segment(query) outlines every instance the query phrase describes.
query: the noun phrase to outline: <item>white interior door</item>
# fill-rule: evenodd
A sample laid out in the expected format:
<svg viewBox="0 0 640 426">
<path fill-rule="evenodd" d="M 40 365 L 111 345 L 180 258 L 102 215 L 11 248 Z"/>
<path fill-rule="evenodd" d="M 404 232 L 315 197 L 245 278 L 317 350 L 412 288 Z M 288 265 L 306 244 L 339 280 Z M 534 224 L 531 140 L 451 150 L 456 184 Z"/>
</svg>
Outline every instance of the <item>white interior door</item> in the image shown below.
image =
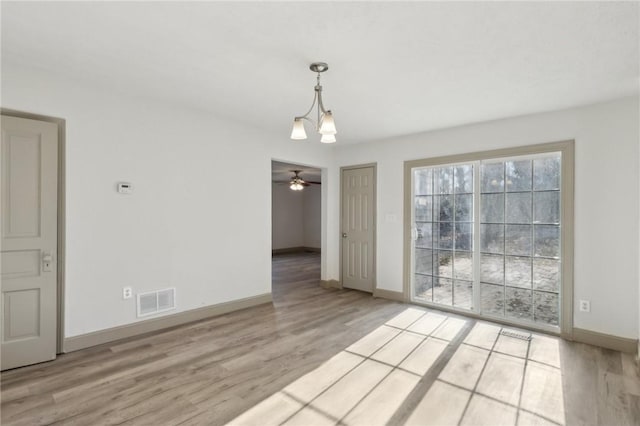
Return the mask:
<svg viewBox="0 0 640 426">
<path fill-rule="evenodd" d="M 57 159 L 58 145 L 56 124 L 27 119 L 2 116 L 1 152 L 2 156 L 1 211 L 1 292 L 0 315 L 2 319 L 1 334 L 1 366 L 2 370 L 55 359 L 56 355 L 57 281 L 56 253 L 57 243 Z"/>
<path fill-rule="evenodd" d="M 375 225 L 374 204 L 375 184 L 373 167 L 360 168 L 343 170 L 342 175 L 342 275 L 343 287 L 372 292 L 374 288 L 374 233 Z"/>
</svg>

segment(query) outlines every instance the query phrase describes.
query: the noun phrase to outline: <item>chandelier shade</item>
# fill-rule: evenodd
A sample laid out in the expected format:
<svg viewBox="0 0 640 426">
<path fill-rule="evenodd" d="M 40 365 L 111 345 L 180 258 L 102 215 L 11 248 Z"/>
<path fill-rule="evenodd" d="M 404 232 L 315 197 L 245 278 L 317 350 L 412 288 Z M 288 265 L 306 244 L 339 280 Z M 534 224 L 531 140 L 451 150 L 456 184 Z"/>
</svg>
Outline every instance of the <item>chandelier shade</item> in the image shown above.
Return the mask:
<svg viewBox="0 0 640 426">
<path fill-rule="evenodd" d="M 332 114 L 329 110 L 323 117 L 320 127 L 319 133 L 323 135 L 335 135 L 337 132 Z"/>
<path fill-rule="evenodd" d="M 291 135 L 291 139 L 296 140 L 303 140 L 307 138 L 307 135 L 304 126 L 303 120 L 301 119 L 295 118 L 294 121 L 293 127 Z"/>
<path fill-rule="evenodd" d="M 328 64 L 321 62 L 315 62 L 310 65 L 310 70 L 317 73 L 317 83 L 314 89 L 314 98 L 310 108 L 305 115 L 295 117 L 291 134 L 291 139 L 296 140 L 303 140 L 308 138 L 304 126 L 304 120 L 311 122 L 314 126 L 316 131 L 322 135 L 321 140 L 322 143 L 331 143 L 336 142 L 335 136 L 337 132 L 332 112 L 324 107 L 322 96 L 322 87 L 320 83 L 320 79 L 321 73 L 328 70 Z M 310 114 L 314 111 L 314 107 L 316 107 L 316 120 L 310 118 Z"/>
<path fill-rule="evenodd" d="M 332 143 L 336 142 L 336 140 L 335 135 L 331 134 L 326 134 L 321 136 L 320 142 L 325 143 Z"/>
</svg>

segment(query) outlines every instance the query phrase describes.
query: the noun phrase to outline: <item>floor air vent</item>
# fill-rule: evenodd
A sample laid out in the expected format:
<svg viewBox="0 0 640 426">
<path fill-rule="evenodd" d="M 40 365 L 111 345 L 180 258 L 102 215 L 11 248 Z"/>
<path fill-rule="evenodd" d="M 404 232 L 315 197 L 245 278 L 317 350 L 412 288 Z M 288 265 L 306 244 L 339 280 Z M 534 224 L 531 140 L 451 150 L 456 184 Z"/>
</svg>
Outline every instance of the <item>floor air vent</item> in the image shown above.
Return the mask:
<svg viewBox="0 0 640 426">
<path fill-rule="evenodd" d="M 175 288 L 169 288 L 160 290 L 137 294 L 137 316 L 140 317 L 151 315 L 175 309 L 176 306 L 175 301 Z"/>
<path fill-rule="evenodd" d="M 504 330 L 501 330 L 500 334 L 505 336 L 523 340 L 528 341 L 530 341 L 532 337 L 531 336 L 530 334 L 521 333 L 507 330 L 502 329 Z"/>
</svg>

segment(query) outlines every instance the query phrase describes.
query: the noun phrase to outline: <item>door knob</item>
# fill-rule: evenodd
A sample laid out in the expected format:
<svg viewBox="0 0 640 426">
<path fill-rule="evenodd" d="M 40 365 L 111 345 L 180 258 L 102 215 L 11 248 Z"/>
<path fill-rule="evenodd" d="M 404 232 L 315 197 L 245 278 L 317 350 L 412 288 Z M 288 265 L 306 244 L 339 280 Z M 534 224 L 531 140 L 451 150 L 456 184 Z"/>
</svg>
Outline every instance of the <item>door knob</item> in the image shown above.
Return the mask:
<svg viewBox="0 0 640 426">
<path fill-rule="evenodd" d="M 347 238 L 347 233 L 342 233 L 342 238 Z"/>
</svg>

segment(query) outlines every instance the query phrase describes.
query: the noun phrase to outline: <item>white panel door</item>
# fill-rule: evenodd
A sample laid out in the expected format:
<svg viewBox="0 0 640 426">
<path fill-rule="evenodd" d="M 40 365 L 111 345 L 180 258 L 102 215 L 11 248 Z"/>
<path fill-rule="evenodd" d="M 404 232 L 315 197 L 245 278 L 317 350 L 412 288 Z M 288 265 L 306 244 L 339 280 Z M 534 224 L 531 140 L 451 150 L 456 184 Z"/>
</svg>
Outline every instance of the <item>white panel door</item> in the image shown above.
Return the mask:
<svg viewBox="0 0 640 426">
<path fill-rule="evenodd" d="M 1 157 L 1 214 L 1 292 L 0 315 L 2 321 L 1 332 L 1 366 L 3 370 L 55 359 L 56 355 L 57 281 L 56 253 L 57 243 L 57 159 L 58 145 L 56 124 L 27 119 L 2 116 Z"/>
<path fill-rule="evenodd" d="M 370 292 L 374 290 L 374 231 L 375 227 L 374 204 L 375 185 L 374 180 L 374 168 L 370 167 L 343 170 L 342 175 L 342 283 L 344 287 Z"/>
</svg>

